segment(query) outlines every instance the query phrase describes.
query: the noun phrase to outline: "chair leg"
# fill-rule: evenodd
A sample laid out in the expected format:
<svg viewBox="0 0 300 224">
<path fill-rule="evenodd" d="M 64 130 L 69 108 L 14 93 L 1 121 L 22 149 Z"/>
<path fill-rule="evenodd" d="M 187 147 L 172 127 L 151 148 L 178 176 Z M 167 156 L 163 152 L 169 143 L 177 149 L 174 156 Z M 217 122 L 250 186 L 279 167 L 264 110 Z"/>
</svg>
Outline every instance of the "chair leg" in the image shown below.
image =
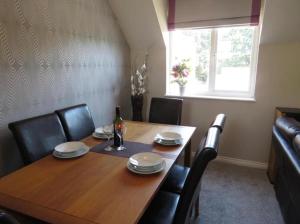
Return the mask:
<svg viewBox="0 0 300 224">
<path fill-rule="evenodd" d="M 184 157 L 184 165 L 188 167 L 192 166 L 191 165 L 191 141 L 189 141 L 186 146 L 185 148 Z"/>
<path fill-rule="evenodd" d="M 195 207 L 194 206 L 195 212 L 195 219 L 197 219 L 199 217 L 200 213 L 200 195 L 198 194 L 196 201 L 194 205 Z M 200 190 L 198 191 L 201 191 L 202 185 L 202 181 L 200 181 Z"/>
<path fill-rule="evenodd" d="M 199 217 L 200 213 L 200 212 L 199 197 L 200 196 L 198 196 L 194 205 L 195 213 L 195 219 L 197 219 Z"/>
<path fill-rule="evenodd" d="M 193 224 L 195 220 L 195 216 L 194 212 L 195 214 L 194 206 L 193 204 L 193 206 L 189 213 L 189 219 L 188 224 Z"/>
<path fill-rule="evenodd" d="M 189 215 L 190 221 L 193 217 L 193 209 L 191 209 L 189 213 Z"/>
</svg>

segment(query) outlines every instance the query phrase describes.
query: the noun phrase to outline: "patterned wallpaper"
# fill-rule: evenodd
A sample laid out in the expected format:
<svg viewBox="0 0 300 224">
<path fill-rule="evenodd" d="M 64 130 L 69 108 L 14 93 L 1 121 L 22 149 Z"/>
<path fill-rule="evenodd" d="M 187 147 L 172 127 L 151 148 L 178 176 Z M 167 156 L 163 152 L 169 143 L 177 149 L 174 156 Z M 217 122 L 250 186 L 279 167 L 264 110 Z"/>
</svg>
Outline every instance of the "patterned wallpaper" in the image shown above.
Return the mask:
<svg viewBox="0 0 300 224">
<path fill-rule="evenodd" d="M 114 106 L 119 103 L 127 114 L 129 109 L 129 76 L 130 54 L 128 45 L 118 25 L 107 0 L 0 0 L 0 175 L 6 174 L 22 165 L 19 153 L 13 138 L 7 127 L 8 123 L 14 121 L 47 113 L 52 112 L 56 109 L 84 102 L 88 104 L 97 126 L 111 122 L 114 116 Z"/>
</svg>

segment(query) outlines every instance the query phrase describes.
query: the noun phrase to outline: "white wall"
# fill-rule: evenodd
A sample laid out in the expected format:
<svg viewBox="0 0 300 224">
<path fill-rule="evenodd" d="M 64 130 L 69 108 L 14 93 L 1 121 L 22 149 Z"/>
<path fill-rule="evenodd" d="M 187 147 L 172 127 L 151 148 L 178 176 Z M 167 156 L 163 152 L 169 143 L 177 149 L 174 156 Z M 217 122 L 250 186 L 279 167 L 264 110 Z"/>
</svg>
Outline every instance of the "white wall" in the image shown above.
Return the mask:
<svg viewBox="0 0 300 224">
<path fill-rule="evenodd" d="M 112 9 L 118 19 L 119 23 L 130 46 L 132 51 L 142 52 L 158 44 L 164 43 L 163 42 L 157 17 L 156 16 L 156 12 L 154 8 L 152 0 L 109 0 Z"/>
<path fill-rule="evenodd" d="M 277 20 L 274 20 L 274 12 L 278 11 L 271 6 L 280 7 L 278 0 L 267 2 L 261 38 L 265 41 L 260 46 L 260 52 L 258 62 L 257 80 L 256 89 L 256 102 L 227 101 L 221 100 L 195 99 L 184 99 L 183 124 L 197 126 L 197 131 L 193 139 L 194 147 L 196 147 L 202 135 L 216 115 L 221 112 L 226 114 L 228 118 L 220 149 L 220 155 L 241 159 L 263 162 L 267 161 L 270 147 L 272 123 L 274 116 L 274 110 L 276 106 L 300 107 L 300 90 L 299 86 L 300 82 L 300 68 L 298 65 L 300 57 L 300 43 L 288 43 L 292 40 L 300 40 L 297 35 L 298 30 L 294 31 L 295 36 L 286 29 L 283 29 L 289 33 L 282 34 L 280 29 L 276 28 L 277 33 L 272 27 L 276 27 Z M 153 48 L 150 63 L 149 97 L 158 96 L 164 96 L 165 90 L 165 65 L 166 61 L 161 58 L 165 56 L 164 50 L 160 48 Z M 299 20 L 295 20 L 295 15 L 289 11 L 285 11 L 285 18 L 281 16 L 281 25 L 283 26 L 291 20 L 290 24 L 297 24 Z M 295 1 L 291 1 L 290 6 L 287 2 L 281 4 L 289 5 L 283 8 L 288 8 L 295 7 Z M 158 85 L 157 80 L 162 80 Z"/>
<path fill-rule="evenodd" d="M 194 148 L 199 142 L 202 135 L 216 115 L 221 112 L 225 113 L 228 117 L 220 149 L 220 155 L 241 159 L 250 160 L 261 162 L 267 162 L 269 152 L 271 137 L 271 131 L 275 106 L 300 107 L 300 68 L 299 64 L 300 54 L 300 41 L 299 36 L 300 30 L 298 24 L 298 11 L 288 9 L 300 8 L 300 1 L 296 0 L 289 0 L 285 1 L 277 0 L 267 0 L 266 5 L 265 15 L 262 31 L 262 41 L 258 62 L 258 66 L 256 92 L 256 102 L 229 101 L 219 100 L 197 99 L 184 99 L 183 118 L 183 124 L 197 126 L 197 131 L 193 139 Z M 166 78 L 166 49 L 163 45 L 161 40 L 153 45 L 149 50 L 149 90 L 148 99 L 154 96 L 164 96 L 165 92 Z M 146 28 L 143 33 L 149 33 L 156 32 L 157 27 L 152 30 L 150 26 Z M 143 17 L 144 20 L 150 20 L 154 21 L 158 18 Z M 131 49 L 135 48 L 136 43 L 132 42 L 130 45 Z M 134 41 L 140 42 L 145 40 L 142 38 Z M 288 23 L 293 29 L 285 27 Z M 146 110 L 149 110 L 149 101 Z M 166 10 L 159 9 L 157 12 Z M 154 7 L 157 8 L 154 1 Z"/>
<path fill-rule="evenodd" d="M 261 41 L 262 44 L 274 43 L 287 42 L 296 42 L 300 40 L 300 12 L 299 14 L 300 8 L 300 0 L 266 0 L 266 14 L 264 20 L 266 26 L 263 27 L 263 35 Z"/>
<path fill-rule="evenodd" d="M 166 21 L 167 16 L 168 12 L 168 0 L 153 0 L 153 5 L 155 9 L 157 17 L 161 31 L 166 47 L 168 47 L 169 39 L 168 27 Z"/>
<path fill-rule="evenodd" d="M 258 68 L 256 92 L 256 102 L 227 101 L 221 100 L 193 99 L 184 99 L 183 120 L 183 124 L 197 126 L 197 132 L 193 139 L 194 146 L 198 144 L 202 135 L 216 115 L 221 112 L 225 113 L 228 117 L 220 149 L 220 155 L 242 159 L 263 162 L 267 162 L 271 138 L 271 130 L 274 114 L 274 108 L 277 106 L 300 107 L 300 85 L 300 68 L 299 64 L 300 54 L 300 43 L 290 43 L 286 44 L 279 44 L 261 45 Z M 164 68 L 164 63 L 162 60 L 163 51 L 152 51 L 157 54 L 151 58 L 151 73 L 149 82 L 150 86 L 150 96 L 164 96 L 165 81 L 158 82 L 157 80 L 165 80 L 163 72 Z M 161 68 L 161 72 L 157 71 Z"/>
<path fill-rule="evenodd" d="M 168 34 L 166 21 L 168 0 L 109 0 L 112 9 L 120 25 L 126 39 L 130 47 L 131 60 L 131 64 L 135 66 L 140 66 L 144 61 L 146 53 L 150 55 L 149 62 L 151 71 L 148 72 L 147 76 L 155 76 L 161 74 L 162 78 L 156 80 L 150 77 L 147 84 L 150 90 L 152 85 L 159 85 L 161 90 L 165 87 L 166 62 L 165 64 L 166 56 L 166 48 L 165 41 L 168 42 Z M 145 97 L 145 104 L 143 116 L 147 120 L 147 107 L 150 97 Z M 158 65 L 155 61 L 164 62 Z M 150 92 L 146 94 L 151 94 Z"/>
</svg>

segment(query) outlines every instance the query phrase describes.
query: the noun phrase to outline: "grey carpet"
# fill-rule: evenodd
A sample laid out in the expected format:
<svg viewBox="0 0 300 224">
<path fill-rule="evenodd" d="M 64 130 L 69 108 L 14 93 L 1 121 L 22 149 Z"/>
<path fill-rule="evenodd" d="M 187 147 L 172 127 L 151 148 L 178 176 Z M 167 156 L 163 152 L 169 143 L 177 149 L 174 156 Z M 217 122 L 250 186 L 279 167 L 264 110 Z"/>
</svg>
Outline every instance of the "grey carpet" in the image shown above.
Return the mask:
<svg viewBox="0 0 300 224">
<path fill-rule="evenodd" d="M 200 219 L 195 223 L 202 224 L 284 224 L 280 211 L 279 206 L 275 197 L 273 186 L 269 182 L 266 175 L 266 171 L 252 168 L 249 168 L 232 165 L 219 162 L 212 162 L 208 167 L 203 177 L 202 188 L 200 196 Z"/>
</svg>

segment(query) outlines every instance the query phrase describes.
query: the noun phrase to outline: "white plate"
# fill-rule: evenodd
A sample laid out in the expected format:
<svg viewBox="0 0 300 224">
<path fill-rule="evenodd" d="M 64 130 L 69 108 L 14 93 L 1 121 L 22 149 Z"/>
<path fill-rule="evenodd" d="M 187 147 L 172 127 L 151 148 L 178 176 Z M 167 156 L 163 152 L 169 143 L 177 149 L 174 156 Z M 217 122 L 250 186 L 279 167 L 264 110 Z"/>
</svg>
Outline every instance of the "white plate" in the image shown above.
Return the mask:
<svg viewBox="0 0 300 224">
<path fill-rule="evenodd" d="M 157 138 L 153 140 L 155 141 L 153 142 L 160 144 L 160 145 L 169 146 L 173 146 L 180 145 L 182 144 L 182 140 L 169 141 L 165 141 L 161 139 Z"/>
<path fill-rule="evenodd" d="M 98 134 L 113 134 L 113 125 L 105 125 L 107 126 L 103 126 L 95 129 L 95 133 Z"/>
<path fill-rule="evenodd" d="M 86 151 L 88 149 L 86 148 L 82 148 L 78 150 L 78 151 L 66 153 L 59 152 L 54 150 L 54 151 L 56 155 L 65 156 L 67 155 L 68 156 L 76 155 Z"/>
<path fill-rule="evenodd" d="M 68 142 L 57 145 L 54 150 L 60 153 L 70 153 L 78 151 L 83 148 L 85 149 L 88 148 L 84 143 L 76 141 L 71 141 L 73 142 Z"/>
<path fill-rule="evenodd" d="M 91 135 L 95 138 L 100 139 L 112 139 L 113 138 L 113 134 L 99 134 L 95 132 Z"/>
<path fill-rule="evenodd" d="M 134 165 L 129 162 L 129 165 L 134 169 L 138 171 L 142 171 L 140 172 L 147 171 L 145 172 L 149 171 L 153 171 L 161 169 L 163 162 L 157 165 L 153 166 L 148 166 L 144 167 L 142 166 L 138 166 Z"/>
<path fill-rule="evenodd" d="M 79 157 L 84 155 L 89 152 L 89 148 L 85 148 L 87 149 L 81 150 L 79 152 L 72 154 L 74 153 L 70 154 L 62 154 L 54 150 L 53 152 L 53 156 L 61 159 L 67 159 Z"/>
<path fill-rule="evenodd" d="M 158 165 L 162 163 L 163 161 L 162 157 L 159 155 L 154 153 L 148 152 L 144 152 L 146 153 L 139 153 L 135 154 L 129 158 L 129 162 L 133 165 L 143 167 L 150 167 Z"/>
<path fill-rule="evenodd" d="M 179 133 L 173 132 L 161 132 L 163 133 L 158 133 L 155 138 L 158 138 L 165 141 L 170 141 L 181 140 L 182 138 L 182 137 Z"/>
<path fill-rule="evenodd" d="M 162 163 L 162 165 L 160 169 L 152 171 L 139 171 L 135 169 L 131 166 L 130 162 L 128 160 L 127 167 L 131 172 L 138 174 L 144 175 L 148 175 L 161 172 L 162 171 L 165 169 L 166 163 L 164 160 Z"/>
</svg>

